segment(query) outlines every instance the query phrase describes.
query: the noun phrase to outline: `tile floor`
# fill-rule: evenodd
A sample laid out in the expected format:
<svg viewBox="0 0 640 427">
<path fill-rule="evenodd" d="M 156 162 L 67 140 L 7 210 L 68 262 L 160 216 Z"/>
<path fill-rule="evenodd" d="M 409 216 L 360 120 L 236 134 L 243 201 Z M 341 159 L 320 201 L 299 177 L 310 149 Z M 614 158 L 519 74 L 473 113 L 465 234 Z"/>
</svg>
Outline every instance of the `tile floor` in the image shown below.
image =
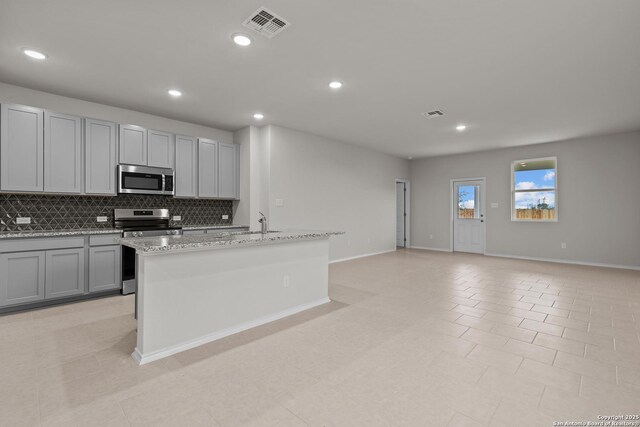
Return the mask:
<svg viewBox="0 0 640 427">
<path fill-rule="evenodd" d="M 404 250 L 393 253 L 331 265 L 330 272 L 332 303 L 142 367 L 136 366 L 130 356 L 135 340 L 132 297 L 120 296 L 0 317 L 0 425 L 51 426 L 551 426 L 554 421 L 595 421 L 598 415 L 640 414 L 640 272 L 540 263 L 469 255 Z"/>
</svg>

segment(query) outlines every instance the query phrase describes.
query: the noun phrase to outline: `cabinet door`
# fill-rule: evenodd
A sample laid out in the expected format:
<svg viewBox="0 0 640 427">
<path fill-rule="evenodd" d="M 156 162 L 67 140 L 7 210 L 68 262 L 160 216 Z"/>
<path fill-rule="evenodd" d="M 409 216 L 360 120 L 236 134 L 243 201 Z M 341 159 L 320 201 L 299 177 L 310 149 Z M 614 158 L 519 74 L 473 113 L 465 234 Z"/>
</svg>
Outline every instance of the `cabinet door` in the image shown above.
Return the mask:
<svg viewBox="0 0 640 427">
<path fill-rule="evenodd" d="M 45 251 L 32 251 L 30 252 L 8 253 L 0 254 L 0 306 L 31 302 L 43 300 L 45 295 L 44 289 L 45 281 Z"/>
<path fill-rule="evenodd" d="M 85 119 L 85 194 L 95 194 L 116 195 L 116 178 L 117 160 L 116 155 L 117 151 L 116 142 L 116 123 L 108 122 L 92 119 Z"/>
<path fill-rule="evenodd" d="M 177 135 L 175 143 L 176 148 L 175 152 L 174 193 L 175 197 L 188 197 L 195 198 L 197 195 L 198 169 L 198 152 L 196 139 L 192 137 Z"/>
<path fill-rule="evenodd" d="M 202 198 L 213 198 L 218 197 L 218 143 L 214 141 L 200 138 L 198 140 L 198 196 Z"/>
<path fill-rule="evenodd" d="M 81 118 L 73 116 L 45 111 L 44 116 L 45 121 L 44 138 L 44 191 L 59 193 L 81 193 L 81 173 L 82 157 Z"/>
<path fill-rule="evenodd" d="M 149 130 L 148 133 L 147 154 L 148 166 L 174 169 L 174 153 L 175 149 L 174 144 L 174 136 L 169 133 L 159 131 Z"/>
<path fill-rule="evenodd" d="M 121 275 L 121 249 L 120 245 L 112 245 L 108 246 L 91 247 L 89 250 L 89 292 L 95 292 L 122 288 Z"/>
<path fill-rule="evenodd" d="M 43 110 L 30 107 L 2 104 L 1 108 L 0 129 L 0 190 L 7 191 L 30 192 L 43 192 L 43 129 L 44 123 Z"/>
<path fill-rule="evenodd" d="M 237 197 L 237 153 L 236 144 L 223 143 L 219 143 L 219 159 L 218 163 L 219 193 L 217 197 L 229 199 L 233 199 Z"/>
<path fill-rule="evenodd" d="M 143 127 L 132 125 L 120 125 L 120 163 L 125 164 L 140 165 L 147 166 L 147 131 Z"/>
<path fill-rule="evenodd" d="M 46 251 L 46 259 L 45 298 L 53 298 L 83 294 L 85 289 L 84 248 L 75 248 L 73 249 L 66 249 Z"/>
</svg>

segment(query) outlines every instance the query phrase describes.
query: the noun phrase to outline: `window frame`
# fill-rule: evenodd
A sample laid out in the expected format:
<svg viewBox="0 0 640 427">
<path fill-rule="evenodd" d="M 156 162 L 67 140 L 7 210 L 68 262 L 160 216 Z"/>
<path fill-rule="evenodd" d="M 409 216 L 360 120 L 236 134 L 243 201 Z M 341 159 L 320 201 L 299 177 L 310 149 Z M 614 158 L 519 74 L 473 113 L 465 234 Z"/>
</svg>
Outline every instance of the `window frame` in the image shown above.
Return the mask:
<svg viewBox="0 0 640 427">
<path fill-rule="evenodd" d="M 514 222 L 533 223 L 558 222 L 559 218 L 558 199 L 559 192 L 558 179 L 558 160 L 556 156 L 550 156 L 548 157 L 535 158 L 527 159 L 515 160 L 511 162 L 511 221 Z M 527 190 L 515 190 L 515 168 L 516 164 L 540 161 L 548 161 L 550 160 L 554 161 L 555 167 L 554 188 L 533 189 Z M 554 201 L 555 219 L 550 219 L 530 220 L 524 219 L 517 219 L 515 212 L 515 199 L 516 193 L 533 192 L 537 192 L 540 191 L 554 191 Z"/>
</svg>

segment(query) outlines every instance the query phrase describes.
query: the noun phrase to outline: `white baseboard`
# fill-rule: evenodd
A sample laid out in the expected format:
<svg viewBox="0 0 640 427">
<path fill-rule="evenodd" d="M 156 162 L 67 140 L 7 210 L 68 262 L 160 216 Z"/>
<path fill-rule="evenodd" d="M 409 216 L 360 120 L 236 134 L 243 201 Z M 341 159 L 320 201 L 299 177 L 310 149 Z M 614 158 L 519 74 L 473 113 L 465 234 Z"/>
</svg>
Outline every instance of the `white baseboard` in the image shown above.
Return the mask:
<svg viewBox="0 0 640 427">
<path fill-rule="evenodd" d="M 387 253 L 394 252 L 396 251 L 395 247 L 394 249 L 371 253 L 356 256 L 350 257 L 334 260 L 329 262 L 329 264 L 337 263 L 346 261 L 353 260 L 366 257 L 383 254 Z"/>
<path fill-rule="evenodd" d="M 409 247 L 412 249 L 427 250 L 433 251 L 448 252 L 452 253 L 452 250 L 448 249 L 436 248 L 428 247 L 414 246 Z"/>
<path fill-rule="evenodd" d="M 636 270 L 640 270 L 640 266 L 631 266 L 611 264 L 594 262 L 589 262 L 569 260 L 564 260 L 545 258 L 531 257 L 501 254 L 489 253 L 485 253 L 486 257 L 487 256 L 516 259 L 532 261 L 550 262 L 555 263 L 577 265 L 611 268 L 621 269 Z"/>
<path fill-rule="evenodd" d="M 327 297 L 313 302 L 296 306 L 271 315 L 267 316 L 210 334 L 169 347 L 142 355 L 136 346 L 132 356 L 140 366 L 196 347 L 218 340 L 237 333 L 281 319 L 312 308 L 328 303 L 332 301 Z"/>
</svg>

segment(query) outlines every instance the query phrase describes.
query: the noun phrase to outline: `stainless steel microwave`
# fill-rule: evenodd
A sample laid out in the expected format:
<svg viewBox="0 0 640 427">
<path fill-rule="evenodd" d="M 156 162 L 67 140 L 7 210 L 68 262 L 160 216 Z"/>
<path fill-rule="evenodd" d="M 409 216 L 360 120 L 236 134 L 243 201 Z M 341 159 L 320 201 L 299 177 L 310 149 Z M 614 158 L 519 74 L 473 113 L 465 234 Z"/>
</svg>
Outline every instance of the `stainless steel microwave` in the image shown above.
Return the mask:
<svg viewBox="0 0 640 427">
<path fill-rule="evenodd" d="M 118 165 L 118 193 L 131 194 L 170 195 L 174 195 L 174 173 L 172 169 L 168 169 L 151 167 L 130 165 Z"/>
</svg>

